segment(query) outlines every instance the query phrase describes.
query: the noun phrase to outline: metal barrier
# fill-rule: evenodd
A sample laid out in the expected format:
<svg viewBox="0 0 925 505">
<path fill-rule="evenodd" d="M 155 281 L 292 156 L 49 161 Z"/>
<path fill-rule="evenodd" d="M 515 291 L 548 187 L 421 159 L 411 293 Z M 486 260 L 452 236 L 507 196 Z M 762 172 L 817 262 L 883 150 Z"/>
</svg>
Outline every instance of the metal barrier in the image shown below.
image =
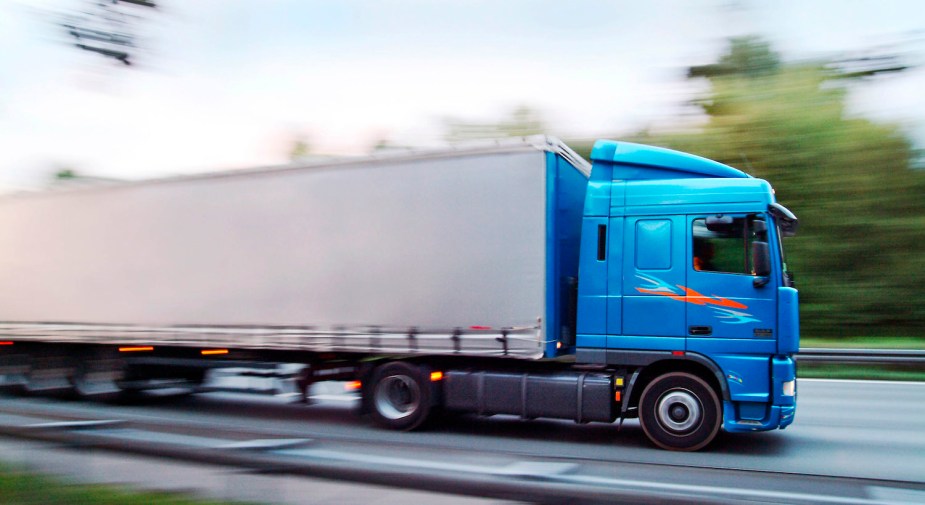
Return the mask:
<svg viewBox="0 0 925 505">
<path fill-rule="evenodd" d="M 826 363 L 845 364 L 849 363 L 866 364 L 884 364 L 910 366 L 925 366 L 925 350 L 911 350 L 859 349 L 809 348 L 803 348 L 797 355 L 797 361 L 804 363 Z"/>
</svg>

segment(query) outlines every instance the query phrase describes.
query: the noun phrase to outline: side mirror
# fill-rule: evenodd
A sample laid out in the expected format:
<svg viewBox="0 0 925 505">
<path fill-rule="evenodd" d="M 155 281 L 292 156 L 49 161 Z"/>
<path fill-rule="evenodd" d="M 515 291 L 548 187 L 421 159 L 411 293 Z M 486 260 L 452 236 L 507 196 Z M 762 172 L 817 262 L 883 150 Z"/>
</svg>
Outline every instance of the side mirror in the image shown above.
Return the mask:
<svg viewBox="0 0 925 505">
<path fill-rule="evenodd" d="M 755 280 L 755 286 L 759 287 L 768 283 L 768 277 L 771 273 L 771 264 L 770 260 L 769 247 L 767 242 L 755 241 L 752 244 L 752 262 L 754 273 L 757 277 Z"/>
<path fill-rule="evenodd" d="M 773 203 L 769 205 L 769 211 L 776 219 L 781 231 L 781 234 L 785 237 L 791 237 L 796 235 L 799 222 L 795 215 L 785 207 L 777 203 Z"/>
</svg>

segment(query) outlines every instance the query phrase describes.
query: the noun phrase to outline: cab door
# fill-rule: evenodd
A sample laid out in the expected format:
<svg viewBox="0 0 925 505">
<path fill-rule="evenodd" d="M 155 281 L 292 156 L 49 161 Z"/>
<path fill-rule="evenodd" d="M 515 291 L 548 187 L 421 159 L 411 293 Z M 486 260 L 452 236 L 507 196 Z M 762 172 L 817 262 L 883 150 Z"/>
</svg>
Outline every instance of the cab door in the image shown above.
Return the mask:
<svg viewBox="0 0 925 505">
<path fill-rule="evenodd" d="M 682 285 L 685 281 L 686 266 L 685 243 L 686 216 L 680 215 L 627 217 L 624 226 L 622 284 L 623 306 L 622 336 L 608 338 L 608 348 L 660 350 L 684 350 L 686 332 Z"/>
<path fill-rule="evenodd" d="M 768 239 L 767 222 L 761 214 L 688 215 L 687 228 L 689 232 L 688 246 L 686 296 L 688 348 L 708 347 L 716 350 L 757 352 L 776 338 L 776 276 L 762 270 L 754 255 L 754 249 L 767 248 Z M 733 345 L 733 340 L 742 342 L 745 347 Z M 689 344 L 701 340 L 700 345 Z"/>
</svg>

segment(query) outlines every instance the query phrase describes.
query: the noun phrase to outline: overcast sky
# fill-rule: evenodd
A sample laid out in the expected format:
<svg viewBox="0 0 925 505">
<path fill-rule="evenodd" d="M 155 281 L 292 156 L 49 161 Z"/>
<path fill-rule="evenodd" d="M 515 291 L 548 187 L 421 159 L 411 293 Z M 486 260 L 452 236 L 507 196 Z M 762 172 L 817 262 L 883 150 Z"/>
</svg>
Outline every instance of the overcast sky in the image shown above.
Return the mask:
<svg viewBox="0 0 925 505">
<path fill-rule="evenodd" d="M 441 139 L 445 117 L 476 121 L 494 121 L 521 104 L 539 110 L 553 134 L 568 137 L 616 136 L 645 126 L 670 127 L 696 88 L 682 78 L 687 66 L 715 61 L 729 36 L 756 33 L 769 38 L 786 59 L 804 59 L 875 48 L 901 50 L 911 63 L 925 64 L 925 4 L 917 0 L 848 1 L 844 0 L 688 0 L 620 1 L 386 0 L 317 2 L 304 0 L 157 0 L 158 10 L 134 9 L 143 18 L 135 22 L 140 48 L 133 67 L 74 48 L 56 23 L 59 14 L 92 7 L 88 0 L 0 0 L 0 190 L 36 187 L 61 167 L 107 177 L 134 178 L 285 162 L 293 140 L 306 137 L 316 152 L 360 154 L 382 139 L 401 144 L 429 145 Z M 925 71 L 919 69 L 869 85 L 852 95 L 852 110 L 878 119 L 903 122 L 921 145 L 925 144 Z"/>
</svg>

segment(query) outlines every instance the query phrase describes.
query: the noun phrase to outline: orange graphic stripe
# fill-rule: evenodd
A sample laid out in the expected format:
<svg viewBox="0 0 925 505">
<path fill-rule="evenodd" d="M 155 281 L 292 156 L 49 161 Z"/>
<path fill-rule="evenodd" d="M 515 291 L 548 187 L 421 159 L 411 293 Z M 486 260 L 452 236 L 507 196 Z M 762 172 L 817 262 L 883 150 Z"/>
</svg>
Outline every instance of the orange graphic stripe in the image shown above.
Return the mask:
<svg viewBox="0 0 925 505">
<path fill-rule="evenodd" d="M 641 288 L 636 288 L 639 292 L 669 297 L 674 300 L 700 305 L 714 305 L 727 308 L 744 309 L 748 309 L 747 305 L 722 297 L 712 297 L 702 294 L 684 286 L 678 285 L 685 293 L 684 295 Z"/>
</svg>

